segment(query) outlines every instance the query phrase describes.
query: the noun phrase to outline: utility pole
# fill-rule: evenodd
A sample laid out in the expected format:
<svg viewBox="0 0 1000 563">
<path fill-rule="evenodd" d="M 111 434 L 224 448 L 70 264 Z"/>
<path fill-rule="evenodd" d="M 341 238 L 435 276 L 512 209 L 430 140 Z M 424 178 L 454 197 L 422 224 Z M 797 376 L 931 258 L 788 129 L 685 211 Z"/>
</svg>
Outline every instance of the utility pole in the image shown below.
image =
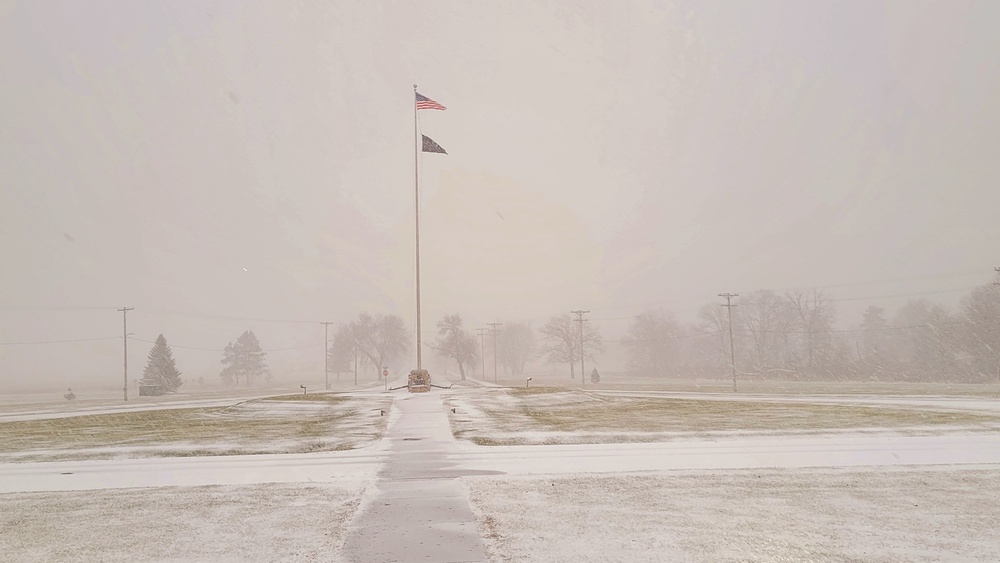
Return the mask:
<svg viewBox="0 0 1000 563">
<path fill-rule="evenodd" d="M 738 297 L 738 293 L 734 294 L 726 293 L 719 293 L 718 296 L 726 299 L 726 304 L 721 305 L 727 308 L 730 340 L 731 364 L 733 383 L 733 389 L 734 393 L 737 392 L 737 384 L 735 366 L 734 345 L 733 338 L 731 309 L 739 305 L 733 305 L 730 300 L 734 297 Z"/>
<path fill-rule="evenodd" d="M 123 391 L 124 401 L 128 401 L 127 367 L 127 338 L 128 334 L 127 329 L 127 312 L 135 309 L 128 307 L 124 307 L 117 310 L 123 313 L 123 332 L 124 358 L 123 365 L 124 369 L 123 382 Z"/>
<path fill-rule="evenodd" d="M 585 380 L 585 362 L 584 333 L 583 324 L 584 322 L 583 315 L 589 313 L 589 310 L 575 310 L 570 312 L 577 315 L 577 319 L 575 319 L 579 324 L 581 364 L 581 381 L 582 387 L 586 387 Z"/>
<path fill-rule="evenodd" d="M 475 330 L 478 330 L 481 341 L 481 349 L 482 371 L 482 377 L 484 381 L 486 376 L 485 371 L 485 348 L 484 341 L 485 335 L 488 329 L 484 328 L 479 328 Z"/>
<path fill-rule="evenodd" d="M 998 276 L 997 280 L 992 285 L 1000 287 L 1000 267 L 993 267 Z M 996 378 L 996 382 L 1000 388 L 1000 362 L 998 362 L 997 369 Z M 998 389 L 997 397 L 1000 398 L 1000 389 Z"/>
<path fill-rule="evenodd" d="M 498 331 L 497 326 L 502 326 L 504 323 L 497 323 L 485 323 L 492 327 L 493 341 L 494 368 L 494 374 L 495 384 L 498 383 L 497 366 L 497 346 L 496 339 Z"/>
<path fill-rule="evenodd" d="M 325 384 L 325 389 L 329 391 L 330 387 L 328 373 L 328 328 L 331 322 L 321 322 L 324 326 L 324 362 Z"/>
</svg>

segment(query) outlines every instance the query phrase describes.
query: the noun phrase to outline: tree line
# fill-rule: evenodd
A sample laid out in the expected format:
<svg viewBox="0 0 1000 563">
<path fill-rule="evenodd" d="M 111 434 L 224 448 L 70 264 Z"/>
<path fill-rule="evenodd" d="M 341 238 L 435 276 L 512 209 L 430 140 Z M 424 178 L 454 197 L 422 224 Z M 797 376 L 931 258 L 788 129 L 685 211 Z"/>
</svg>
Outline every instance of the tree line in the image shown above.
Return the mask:
<svg viewBox="0 0 1000 563">
<path fill-rule="evenodd" d="M 943 381 L 976 383 L 1000 381 L 1000 286 L 991 284 L 977 287 L 963 298 L 957 312 L 925 299 L 912 299 L 891 313 L 881 307 L 869 306 L 855 325 L 845 330 L 834 329 L 837 302 L 823 290 L 778 292 L 770 290 L 754 291 L 733 300 L 732 327 L 736 371 L 744 377 L 841 380 L 868 380 Z M 726 310 L 717 303 L 703 305 L 695 323 L 680 324 L 668 310 L 650 310 L 634 318 L 625 337 L 631 371 L 647 375 L 672 377 L 724 375 L 730 367 L 729 322 Z"/>
<path fill-rule="evenodd" d="M 1000 285 L 988 284 L 971 289 L 955 312 L 926 299 L 912 299 L 892 312 L 872 304 L 850 328 L 836 329 L 837 301 L 824 290 L 758 291 L 743 294 L 732 302 L 732 359 L 730 355 L 729 315 L 720 302 L 704 303 L 695 321 L 681 324 L 669 310 L 652 309 L 633 317 L 621 342 L 625 347 L 629 371 L 640 376 L 685 378 L 729 376 L 732 360 L 740 377 L 761 379 L 927 381 L 980 383 L 1000 381 Z M 554 316 L 536 332 L 528 322 L 506 322 L 496 335 L 496 349 L 490 332 L 483 342 L 463 326 L 461 315 L 451 314 L 437 322 L 438 338 L 428 346 L 455 364 L 462 378 L 481 361 L 483 352 L 495 356 L 499 370 L 510 375 L 522 375 L 528 363 L 535 360 L 566 366 L 569 377 L 575 378 L 582 351 L 590 365 L 597 363 L 607 347 L 598 325 L 589 321 L 583 324 L 582 345 L 580 325 L 569 315 Z"/>
<path fill-rule="evenodd" d="M 955 312 L 926 299 L 912 299 L 894 311 L 871 305 L 850 329 L 833 329 L 837 314 L 836 300 L 823 290 L 753 291 L 732 300 L 732 360 L 730 355 L 730 321 L 726 309 L 716 302 L 703 304 L 695 321 L 681 324 L 670 310 L 651 309 L 633 317 L 623 338 L 630 373 L 647 376 L 684 378 L 728 376 L 733 359 L 740 377 L 776 379 L 940 381 L 978 383 L 1000 381 L 1000 285 L 990 284 L 971 289 Z M 490 354 L 505 375 L 521 376 L 532 360 L 564 365 L 570 378 L 576 379 L 581 352 L 591 365 L 596 365 L 607 345 L 595 321 L 579 323 L 568 314 L 554 316 L 536 332 L 528 322 L 508 321 L 496 334 L 490 333 L 483 341 L 466 328 L 460 314 L 449 314 L 437 321 L 437 337 L 426 344 L 429 349 L 454 364 L 463 380 Z M 331 371 L 339 374 L 356 370 L 379 374 L 385 365 L 398 365 L 412 349 L 412 332 L 400 316 L 362 313 L 352 321 L 340 326 L 329 343 L 327 360 Z M 251 329 L 224 348 L 220 376 L 224 384 L 249 386 L 271 379 L 265 353 Z M 141 383 L 159 385 L 167 392 L 175 391 L 183 384 L 169 346 L 161 333 L 150 351 Z"/>
<path fill-rule="evenodd" d="M 495 355 L 498 367 L 506 374 L 523 375 L 529 362 L 540 358 L 551 363 L 567 364 L 570 376 L 575 378 L 581 351 L 579 327 L 569 315 L 553 317 L 540 331 L 542 338 L 539 342 L 530 324 L 525 322 L 507 322 L 496 335 L 496 346 L 493 350 L 493 335 L 488 336 L 489 346 L 465 327 L 460 314 L 449 314 L 436 323 L 437 337 L 427 344 L 428 348 L 454 364 L 462 380 L 479 365 L 483 358 L 484 349 Z M 412 335 L 398 316 L 361 313 L 356 320 L 341 326 L 334 335 L 328 349 L 328 365 L 338 376 L 357 367 L 367 372 L 376 372 L 389 363 L 399 359 L 410 350 Z M 587 359 L 593 361 L 606 349 L 599 328 L 586 323 L 583 332 L 583 350 Z"/>
</svg>

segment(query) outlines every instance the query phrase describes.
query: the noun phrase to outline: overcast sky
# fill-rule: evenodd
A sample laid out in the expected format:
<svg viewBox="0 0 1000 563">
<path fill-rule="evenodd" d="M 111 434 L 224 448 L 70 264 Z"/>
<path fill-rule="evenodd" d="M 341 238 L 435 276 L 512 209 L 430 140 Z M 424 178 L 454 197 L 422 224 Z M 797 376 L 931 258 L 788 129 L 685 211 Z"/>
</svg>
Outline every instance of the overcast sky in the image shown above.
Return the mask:
<svg viewBox="0 0 1000 563">
<path fill-rule="evenodd" d="M 619 319 L 659 305 L 686 319 L 717 293 L 820 286 L 839 299 L 838 326 L 852 326 L 869 302 L 895 308 L 915 293 L 953 306 L 965 290 L 990 281 L 1000 237 L 1000 2 L 881 2 L 437 1 L 405 2 L 185 1 L 0 1 L 0 343 L 115 337 L 122 333 L 120 307 L 129 305 L 136 374 L 155 335 L 164 332 L 186 377 L 217 378 L 221 347 L 252 327 L 266 348 L 298 348 L 271 353 L 272 363 L 287 371 L 322 369 L 322 321 L 346 322 L 364 310 L 414 317 L 413 210 L 414 167 L 413 86 L 449 109 L 420 112 L 420 128 L 449 152 L 422 155 L 422 275 L 426 336 L 443 313 L 460 313 L 472 329 L 492 320 L 530 320 L 537 328 L 549 317 L 577 308 L 591 309 L 593 318 Z M 81 343 L 0 346 L 0 386 L 106 378 L 119 371 L 121 338 Z M 619 333 L 628 325 L 618 320 L 601 325 L 606 334 Z"/>
</svg>

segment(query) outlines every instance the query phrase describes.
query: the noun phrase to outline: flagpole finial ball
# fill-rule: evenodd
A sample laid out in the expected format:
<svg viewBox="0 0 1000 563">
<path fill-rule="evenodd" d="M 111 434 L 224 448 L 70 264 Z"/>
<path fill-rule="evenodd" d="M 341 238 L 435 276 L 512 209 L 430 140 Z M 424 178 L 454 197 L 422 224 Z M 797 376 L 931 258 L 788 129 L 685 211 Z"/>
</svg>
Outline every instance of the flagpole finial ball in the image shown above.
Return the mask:
<svg viewBox="0 0 1000 563">
<path fill-rule="evenodd" d="M 417 87 L 417 84 L 413 84 L 413 88 L 416 89 L 417 89 L 418 85 Z"/>
</svg>

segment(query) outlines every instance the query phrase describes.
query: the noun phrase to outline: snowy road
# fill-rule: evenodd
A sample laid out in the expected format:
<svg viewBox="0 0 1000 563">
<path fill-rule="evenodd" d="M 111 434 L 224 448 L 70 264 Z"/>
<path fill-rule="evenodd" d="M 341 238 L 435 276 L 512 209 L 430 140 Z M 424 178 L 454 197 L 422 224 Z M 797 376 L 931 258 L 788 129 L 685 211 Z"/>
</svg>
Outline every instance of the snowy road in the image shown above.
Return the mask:
<svg viewBox="0 0 1000 563">
<path fill-rule="evenodd" d="M 681 441 L 635 444 L 590 444 L 580 445 L 464 447 L 462 451 L 452 456 L 452 461 L 464 470 L 490 470 L 508 474 L 620 473 L 642 471 L 771 468 L 845 467 L 919 465 L 967 465 L 1000 464 L 1000 433 L 967 435 L 915 436 L 868 435 L 848 433 L 801 437 L 735 438 L 695 441 Z"/>
<path fill-rule="evenodd" d="M 780 394 L 743 394 L 721 393 L 596 390 L 590 390 L 591 395 L 639 398 L 658 398 L 700 400 L 799 403 L 834 405 L 901 407 L 912 407 L 939 410 L 975 412 L 1000 414 L 1000 398 L 948 396 L 887 396 L 865 395 L 802 395 Z"/>
<path fill-rule="evenodd" d="M 274 396 L 300 394 L 299 389 L 275 388 L 254 393 L 240 394 L 235 391 L 231 394 L 215 394 L 200 397 L 196 394 L 172 396 L 134 398 L 127 402 L 122 402 L 120 397 L 96 399 L 88 403 L 77 401 L 72 403 L 59 399 L 29 397 L 28 401 L 20 402 L 8 396 L 6 401 L 0 401 L 0 423 L 32 420 L 66 418 L 81 416 L 97 415 L 156 410 L 223 407 L 230 406 L 250 401 L 270 398 Z M 382 393 L 382 385 L 378 386 L 338 392 L 338 396 L 370 396 L 374 393 Z M 389 383 L 395 385 L 398 381 Z"/>
<path fill-rule="evenodd" d="M 94 461 L 19 463 L 0 464 L 0 493 L 108 489 L 139 487 L 234 485 L 269 483 L 333 483 L 345 480 L 371 479 L 383 463 L 384 455 L 371 447 L 362 450 L 327 453 L 165 458 Z"/>
<path fill-rule="evenodd" d="M 448 464 L 444 473 L 456 476 L 479 472 L 510 474 L 606 473 L 669 470 L 761 468 L 844 467 L 919 465 L 967 465 L 1000 464 L 1000 433 L 956 434 L 933 436 L 869 435 L 859 433 L 786 437 L 736 437 L 714 440 L 692 440 L 636 444 L 599 444 L 543 446 L 503 446 L 483 447 L 460 443 L 445 453 Z M 345 479 L 372 479 L 382 469 L 389 454 L 381 446 L 351 451 L 308 454 L 164 458 L 123 460 L 0 464 L 0 492 L 73 490 L 109 488 L 307 482 L 322 483 Z"/>
<path fill-rule="evenodd" d="M 152 403 L 145 403 L 137 402 L 76 408 L 69 410 L 57 410 L 45 408 L 12 413 L 0 413 L 0 423 L 35 420 L 68 418 L 82 416 L 114 414 L 130 412 L 177 409 L 223 407 L 257 399 L 263 399 L 273 395 L 204 399 L 191 399 Z"/>
</svg>

